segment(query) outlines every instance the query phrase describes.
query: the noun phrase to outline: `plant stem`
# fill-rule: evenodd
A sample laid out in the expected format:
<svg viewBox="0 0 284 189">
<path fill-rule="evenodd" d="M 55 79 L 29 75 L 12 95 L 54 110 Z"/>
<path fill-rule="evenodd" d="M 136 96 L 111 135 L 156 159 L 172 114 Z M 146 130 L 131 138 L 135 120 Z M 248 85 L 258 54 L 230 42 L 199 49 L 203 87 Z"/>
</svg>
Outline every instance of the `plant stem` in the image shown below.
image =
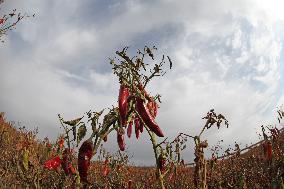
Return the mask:
<svg viewBox="0 0 284 189">
<path fill-rule="evenodd" d="M 165 189 L 163 177 L 163 174 L 161 173 L 161 169 L 160 171 L 158 164 L 159 164 L 158 160 L 159 161 L 158 151 L 157 150 L 158 146 L 156 141 L 156 137 L 155 134 L 146 127 L 145 127 L 150 137 L 152 144 L 155 156 L 156 162 L 156 170 L 159 181 L 161 188 L 161 189 Z"/>
</svg>

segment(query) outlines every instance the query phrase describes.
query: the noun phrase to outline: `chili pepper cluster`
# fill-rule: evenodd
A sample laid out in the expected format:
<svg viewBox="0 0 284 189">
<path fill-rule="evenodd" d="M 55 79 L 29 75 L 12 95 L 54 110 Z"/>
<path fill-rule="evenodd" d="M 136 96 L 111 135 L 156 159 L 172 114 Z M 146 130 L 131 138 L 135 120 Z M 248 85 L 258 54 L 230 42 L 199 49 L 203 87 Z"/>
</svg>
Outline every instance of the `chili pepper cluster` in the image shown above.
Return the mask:
<svg viewBox="0 0 284 189">
<path fill-rule="evenodd" d="M 123 128 L 127 128 L 127 136 L 130 138 L 132 134 L 132 128 L 135 124 L 135 133 L 137 140 L 143 131 L 144 125 L 148 127 L 150 131 L 154 132 L 158 137 L 164 137 L 164 135 L 158 124 L 156 123 L 155 118 L 157 115 L 158 106 L 152 97 L 149 96 L 149 95 L 140 83 L 137 88 L 132 87 L 140 91 L 139 95 L 133 93 L 127 85 L 123 84 L 120 85 L 118 102 L 119 114 L 120 123 L 120 127 L 117 131 L 117 139 L 118 145 L 121 151 L 125 151 L 124 130 Z M 146 106 L 144 101 L 147 101 Z M 142 99 L 141 94 L 143 97 Z"/>
<path fill-rule="evenodd" d="M 89 183 L 88 182 L 87 178 L 88 174 L 88 170 L 90 165 L 90 161 L 93 155 L 93 145 L 91 140 L 86 140 L 86 141 L 82 143 L 81 147 L 79 148 L 78 159 L 78 170 L 81 182 Z M 48 169 L 49 170 L 58 170 L 60 164 L 63 170 L 66 175 L 76 174 L 77 173 L 71 162 L 71 158 L 72 152 L 69 148 L 65 148 L 62 154 L 62 158 L 58 155 L 57 155 L 51 159 L 46 161 L 44 164 L 44 168 Z M 60 139 L 58 143 L 58 144 L 61 149 L 64 145 L 64 139 Z"/>
</svg>

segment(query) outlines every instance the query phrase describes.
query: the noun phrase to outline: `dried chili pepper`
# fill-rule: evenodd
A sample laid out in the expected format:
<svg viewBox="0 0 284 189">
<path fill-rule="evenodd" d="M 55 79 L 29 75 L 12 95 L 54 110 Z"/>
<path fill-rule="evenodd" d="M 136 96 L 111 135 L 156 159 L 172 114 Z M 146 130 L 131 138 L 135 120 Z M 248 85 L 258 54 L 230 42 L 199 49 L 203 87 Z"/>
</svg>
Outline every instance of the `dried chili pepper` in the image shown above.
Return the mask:
<svg viewBox="0 0 284 189">
<path fill-rule="evenodd" d="M 87 177 L 88 175 L 88 170 L 90 165 L 90 161 L 93 155 L 93 145 L 91 140 L 87 140 L 83 142 L 83 143 L 79 149 L 78 158 L 78 169 L 81 181 L 88 183 Z"/>
<path fill-rule="evenodd" d="M 146 126 L 158 136 L 160 137 L 164 137 L 164 135 L 162 131 L 158 125 L 155 121 L 153 117 L 150 113 L 147 108 L 146 109 L 143 103 L 143 99 L 139 98 L 136 101 L 136 109 L 139 114 L 146 125 Z"/>
<path fill-rule="evenodd" d="M 128 104 L 127 100 L 129 96 L 129 89 L 123 84 L 120 85 L 119 96 L 119 100 L 118 98 L 119 104 L 119 108 L 120 120 L 121 126 L 127 127 L 126 126 L 127 122 L 127 118 Z"/>
<path fill-rule="evenodd" d="M 144 129 L 143 124 L 143 123 L 138 116 L 137 116 L 134 121 L 136 126 L 135 127 L 135 133 L 137 128 L 137 132 L 139 132 L 143 133 L 143 127 Z"/>
<path fill-rule="evenodd" d="M 44 168 L 51 170 L 53 170 L 57 169 L 60 165 L 62 160 L 61 160 L 59 156 L 57 156 L 49 160 L 44 163 Z"/>
<path fill-rule="evenodd" d="M 143 133 L 144 125 L 143 127 L 143 123 L 140 119 L 139 121 L 140 122 L 139 125 L 139 129 L 141 133 Z"/>
<path fill-rule="evenodd" d="M 157 112 L 158 106 L 156 102 L 151 98 L 150 102 L 149 100 L 147 104 L 148 105 L 146 105 L 151 115 L 155 118 L 157 114 Z"/>
<path fill-rule="evenodd" d="M 117 139 L 118 145 L 121 151 L 124 151 L 125 150 L 125 146 L 124 135 L 122 134 L 118 131 L 117 132 Z"/>
<path fill-rule="evenodd" d="M 132 119 L 128 125 L 127 131 L 127 135 L 130 139 L 132 132 L 132 128 L 133 122 Z"/>
<path fill-rule="evenodd" d="M 134 121 L 135 123 L 135 130 L 136 138 L 139 139 L 140 133 L 140 121 L 138 117 L 136 117 Z"/>
</svg>

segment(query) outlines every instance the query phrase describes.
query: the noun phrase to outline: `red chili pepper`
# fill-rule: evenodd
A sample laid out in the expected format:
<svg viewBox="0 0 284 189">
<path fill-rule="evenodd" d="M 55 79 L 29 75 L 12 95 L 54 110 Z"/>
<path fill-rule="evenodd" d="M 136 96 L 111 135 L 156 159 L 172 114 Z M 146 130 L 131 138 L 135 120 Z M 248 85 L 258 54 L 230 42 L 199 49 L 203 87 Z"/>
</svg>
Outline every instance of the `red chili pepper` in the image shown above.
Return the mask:
<svg viewBox="0 0 284 189">
<path fill-rule="evenodd" d="M 55 170 L 56 169 L 60 166 L 61 162 L 61 160 L 59 156 L 57 156 L 49 160 L 44 163 L 44 168 L 51 170 Z"/>
<path fill-rule="evenodd" d="M 141 133 L 143 133 L 144 125 L 143 127 L 143 123 L 140 119 L 139 122 L 140 120 L 140 125 L 139 129 Z"/>
<path fill-rule="evenodd" d="M 127 127 L 126 126 L 127 122 L 127 118 L 128 104 L 127 100 L 129 96 L 129 90 L 126 85 L 121 84 L 120 86 L 119 97 L 119 108 L 120 120 L 121 126 Z"/>
<path fill-rule="evenodd" d="M 156 102 L 152 99 L 151 101 L 148 101 L 147 105 L 146 105 L 149 111 L 154 118 L 156 117 L 157 113 L 158 106 Z"/>
<path fill-rule="evenodd" d="M 133 122 L 132 119 L 128 125 L 127 131 L 127 135 L 130 139 L 132 132 L 132 128 Z"/>
<path fill-rule="evenodd" d="M 141 131 L 139 132 L 143 133 L 143 128 L 144 130 L 143 123 L 141 120 L 141 118 L 140 120 L 138 116 L 137 116 L 134 121 L 135 121 L 135 125 L 138 125 L 137 126 L 138 131 L 136 132 Z M 136 126 L 135 127 L 135 133 L 136 131 Z M 137 140 L 139 137 L 138 135 L 138 137 Z"/>
<path fill-rule="evenodd" d="M 135 130 L 136 138 L 139 139 L 140 133 L 140 121 L 138 117 L 136 117 L 134 121 L 135 121 Z"/>
<path fill-rule="evenodd" d="M 147 108 L 153 117 L 152 110 L 152 101 L 148 101 L 146 105 Z"/>
<path fill-rule="evenodd" d="M 147 108 L 146 109 L 143 103 L 143 99 L 139 98 L 136 101 L 136 109 L 137 111 L 140 115 L 147 127 L 152 131 L 158 136 L 160 137 L 164 137 L 164 135 L 162 131 L 159 127 L 157 123 L 155 121 L 153 117 L 150 113 Z"/>
<path fill-rule="evenodd" d="M 78 169 L 80 177 L 80 180 L 86 183 L 88 183 L 87 177 L 88 175 L 88 170 L 90 165 L 90 161 L 93 155 L 93 145 L 91 140 L 87 140 L 83 142 L 83 143 L 79 149 L 78 158 Z"/>
<path fill-rule="evenodd" d="M 117 140 L 120 150 L 123 151 L 125 150 L 125 146 L 124 135 L 120 134 L 118 130 L 117 133 Z"/>
</svg>

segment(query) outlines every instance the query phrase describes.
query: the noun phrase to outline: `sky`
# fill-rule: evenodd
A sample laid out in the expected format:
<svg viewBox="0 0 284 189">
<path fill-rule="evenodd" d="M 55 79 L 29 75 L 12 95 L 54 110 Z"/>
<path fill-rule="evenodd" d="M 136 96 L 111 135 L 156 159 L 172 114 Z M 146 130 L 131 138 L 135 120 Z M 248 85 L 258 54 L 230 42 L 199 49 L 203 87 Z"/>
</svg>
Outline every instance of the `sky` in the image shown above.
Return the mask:
<svg viewBox="0 0 284 189">
<path fill-rule="evenodd" d="M 27 18 L 18 24 L 17 28 L 4 37 L 5 42 L 0 45 L 0 110 L 6 113 L 7 120 L 18 122 L 30 129 L 39 128 L 39 137 L 55 139 L 61 132 L 57 115 L 59 112 L 66 120 L 79 117 L 91 109 L 95 111 L 117 104 L 119 86 L 118 79 L 112 72 L 108 59 L 115 56 L 115 51 L 129 45 L 133 56 L 138 48 L 142 49 L 145 45 L 158 47 L 157 60 L 164 54 L 170 56 L 173 62 L 173 67 L 164 77 L 158 78 L 149 84 L 146 90 L 153 94 L 159 93 L 163 96 L 156 120 L 170 141 L 181 132 L 196 136 L 204 124 L 203 116 L 212 108 L 226 116 L 230 124 L 229 128 L 211 129 L 204 133 L 203 139 L 208 139 L 210 146 L 215 145 L 221 138 L 225 147 L 237 141 L 243 145 L 259 141 L 258 133 L 262 124 L 276 124 L 276 108 L 284 103 L 283 55 L 284 29 L 284 13 L 281 9 L 284 5 L 284 1 L 278 0 L 198 0 L 123 0 L 119 1 L 111 0 L 40 0 L 9 0 L 1 4 L 0 15 L 8 13 L 15 8 L 22 13 L 35 14 L 35 18 Z M 126 140 L 127 150 L 132 157 L 130 161 L 138 165 L 149 165 L 154 164 L 152 148 L 148 135 L 144 133 L 138 141 L 134 137 Z M 194 145 L 192 140 L 183 154 L 184 161 L 189 162 L 193 159 L 192 149 Z M 105 146 L 110 152 L 115 152 L 118 148 L 115 137 L 110 137 Z"/>
</svg>

